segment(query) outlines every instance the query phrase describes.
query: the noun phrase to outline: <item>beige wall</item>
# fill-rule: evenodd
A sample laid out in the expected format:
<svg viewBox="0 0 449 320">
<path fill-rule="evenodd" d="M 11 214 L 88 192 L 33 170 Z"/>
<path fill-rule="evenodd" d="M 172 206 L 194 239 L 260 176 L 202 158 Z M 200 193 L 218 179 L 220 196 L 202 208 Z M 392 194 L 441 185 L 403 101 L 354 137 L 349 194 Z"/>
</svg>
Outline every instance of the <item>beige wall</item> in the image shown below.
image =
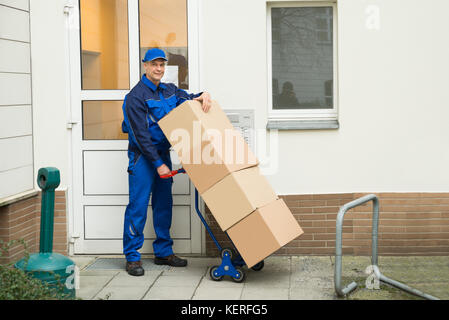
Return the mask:
<svg viewBox="0 0 449 320">
<path fill-rule="evenodd" d="M 397 0 L 371 1 L 338 0 L 338 48 L 339 130 L 289 131 L 279 132 L 278 170 L 268 177 L 278 194 L 338 193 L 343 192 L 443 192 L 449 190 L 449 142 L 449 127 L 446 122 L 449 117 L 449 42 L 445 41 L 449 24 L 446 14 L 449 9 L 449 1 L 437 0 L 427 3 L 416 0 L 407 1 Z M 203 0 L 201 4 L 200 29 L 201 87 L 210 91 L 225 109 L 251 108 L 256 110 L 256 127 L 263 130 L 266 126 L 268 117 L 267 70 L 268 66 L 267 55 L 266 0 L 237 1 Z M 369 15 L 365 12 L 371 4 L 377 5 L 380 13 L 380 29 L 368 29 L 366 25 Z"/>
<path fill-rule="evenodd" d="M 407 6 L 400 0 L 376 1 L 380 11 L 380 30 L 366 29 L 366 8 L 371 2 L 338 0 L 338 34 L 339 130 L 296 131 L 279 131 L 279 169 L 276 174 L 267 176 L 278 194 L 286 194 L 358 192 L 446 192 L 449 187 L 449 151 L 447 140 L 449 129 L 447 125 L 449 93 L 447 89 L 449 82 L 449 45 L 446 40 L 449 21 L 444 17 L 449 8 L 449 1 L 435 0 L 428 6 L 417 0 L 407 1 Z M 255 110 L 256 127 L 263 130 L 267 122 L 267 75 L 266 0 L 237 1 L 201 0 L 200 5 L 200 89 L 208 89 L 225 109 L 251 108 Z M 32 48 L 33 93 L 35 132 L 35 168 L 51 164 L 62 169 L 62 186 L 66 183 L 69 153 L 66 124 L 67 117 L 66 74 L 67 55 L 64 50 L 65 35 L 63 5 L 57 0 L 33 1 L 31 3 L 31 38 L 35 43 Z"/>
</svg>

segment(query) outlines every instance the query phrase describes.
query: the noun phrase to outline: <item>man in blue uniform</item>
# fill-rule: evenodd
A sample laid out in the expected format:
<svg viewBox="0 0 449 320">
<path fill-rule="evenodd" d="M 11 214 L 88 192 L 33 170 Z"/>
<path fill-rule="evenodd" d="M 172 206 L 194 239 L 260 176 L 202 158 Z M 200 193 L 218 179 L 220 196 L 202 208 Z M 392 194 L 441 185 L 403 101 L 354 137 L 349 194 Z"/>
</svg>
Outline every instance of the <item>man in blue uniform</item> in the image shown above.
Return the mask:
<svg viewBox="0 0 449 320">
<path fill-rule="evenodd" d="M 145 73 L 137 85 L 126 95 L 123 105 L 124 120 L 122 124 L 123 132 L 128 133 L 129 141 L 128 150 L 129 164 L 128 168 L 129 178 L 129 203 L 125 212 L 124 224 L 123 247 L 127 262 L 126 269 L 130 275 L 139 276 L 144 274 L 138 250 L 142 247 L 144 240 L 143 232 L 147 216 L 147 211 L 150 195 L 153 214 L 153 224 L 156 236 L 153 246 L 156 264 L 162 264 L 177 267 L 187 266 L 187 260 L 177 257 L 172 250 L 173 241 L 170 236 L 170 230 L 172 219 L 172 188 L 173 178 L 163 179 L 159 176 L 171 173 L 172 165 L 169 152 L 170 144 L 161 130 L 157 122 L 173 109 L 185 101 L 194 99 L 200 101 L 204 112 L 208 112 L 211 105 L 210 95 L 206 92 L 197 94 L 190 94 L 170 83 L 162 83 L 161 80 L 164 74 L 167 59 L 164 51 L 155 48 L 147 51 L 143 60 Z"/>
</svg>

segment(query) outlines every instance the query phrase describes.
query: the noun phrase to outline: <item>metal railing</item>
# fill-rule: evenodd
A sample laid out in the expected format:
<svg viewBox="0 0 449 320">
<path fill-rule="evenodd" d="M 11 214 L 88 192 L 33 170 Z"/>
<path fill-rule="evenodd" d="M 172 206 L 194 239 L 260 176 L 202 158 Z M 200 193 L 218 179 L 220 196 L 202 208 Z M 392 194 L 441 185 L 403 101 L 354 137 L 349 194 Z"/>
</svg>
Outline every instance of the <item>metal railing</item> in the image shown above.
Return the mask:
<svg viewBox="0 0 449 320">
<path fill-rule="evenodd" d="M 347 211 L 355 207 L 373 200 L 372 232 L 372 251 L 371 262 L 373 271 L 375 276 L 378 280 L 415 295 L 431 300 L 440 300 L 437 298 L 427 294 L 384 276 L 380 271 L 378 265 L 378 234 L 379 212 L 379 201 L 376 195 L 370 194 L 345 204 L 341 207 L 337 216 L 336 225 L 336 252 L 335 259 L 334 280 L 335 290 L 338 296 L 343 296 L 347 295 L 357 288 L 357 283 L 353 282 L 345 287 L 342 287 L 341 279 L 342 271 L 342 229 L 344 217 Z"/>
</svg>

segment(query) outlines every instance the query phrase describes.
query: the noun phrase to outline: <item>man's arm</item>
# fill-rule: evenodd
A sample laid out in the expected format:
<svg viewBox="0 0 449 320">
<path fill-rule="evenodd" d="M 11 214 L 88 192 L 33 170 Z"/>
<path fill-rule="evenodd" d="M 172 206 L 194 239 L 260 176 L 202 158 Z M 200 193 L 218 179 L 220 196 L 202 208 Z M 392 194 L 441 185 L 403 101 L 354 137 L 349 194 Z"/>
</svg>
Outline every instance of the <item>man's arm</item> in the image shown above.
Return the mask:
<svg viewBox="0 0 449 320">
<path fill-rule="evenodd" d="M 201 92 L 197 94 L 189 94 L 184 90 L 178 88 L 176 92 L 176 95 L 178 99 L 178 101 L 177 105 L 181 104 L 187 100 L 196 100 L 202 102 L 202 107 L 204 112 L 208 112 L 210 109 L 211 105 L 211 101 L 210 94 L 207 92 Z"/>
<path fill-rule="evenodd" d="M 129 130 L 129 134 L 133 135 L 137 144 L 137 146 L 146 159 L 151 162 L 157 167 L 163 166 L 163 162 L 158 153 L 155 147 L 152 142 L 150 133 L 148 129 L 147 114 L 148 111 L 144 101 L 136 97 L 132 96 L 127 98 L 125 104 L 125 114 L 128 120 L 130 126 Z"/>
</svg>

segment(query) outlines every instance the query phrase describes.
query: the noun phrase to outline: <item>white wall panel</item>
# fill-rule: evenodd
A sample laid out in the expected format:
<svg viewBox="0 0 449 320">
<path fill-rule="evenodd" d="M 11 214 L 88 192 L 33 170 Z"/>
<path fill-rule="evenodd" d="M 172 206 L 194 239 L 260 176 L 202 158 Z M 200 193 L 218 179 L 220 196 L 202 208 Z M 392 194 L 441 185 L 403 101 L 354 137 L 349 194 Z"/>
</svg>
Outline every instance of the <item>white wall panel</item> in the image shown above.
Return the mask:
<svg viewBox="0 0 449 320">
<path fill-rule="evenodd" d="M 26 137 L 8 138 L 4 139 L 0 139 L 0 148 L 1 152 L 0 163 L 0 173 L 9 170 L 21 167 L 32 165 L 33 161 L 32 149 L 32 136 L 24 136 Z"/>
<path fill-rule="evenodd" d="M 123 236 L 123 232 L 124 214 L 127 206 L 84 206 L 85 224 L 85 239 L 121 239 Z M 171 237 L 174 239 L 186 239 L 190 238 L 190 228 L 188 227 L 190 224 L 190 206 L 173 206 L 173 217 L 172 226 L 170 230 Z M 144 231 L 144 235 L 146 239 L 154 239 L 155 235 L 153 226 L 152 211 L 150 205 L 148 208 L 147 219 Z"/>
<path fill-rule="evenodd" d="M 31 76 L 27 74 L 0 73 L 0 105 L 27 105 L 31 104 Z"/>
<path fill-rule="evenodd" d="M 29 0 L 0 0 L 0 5 L 4 5 L 15 8 L 27 11 L 29 10 Z"/>
<path fill-rule="evenodd" d="M 0 139 L 10 137 L 14 137 L 28 135 L 32 135 L 32 119 L 31 106 L 4 106 L 0 107 Z"/>
<path fill-rule="evenodd" d="M 128 173 L 127 175 L 128 160 L 126 151 L 87 151 L 83 153 L 84 175 L 84 192 L 86 195 L 99 194 L 128 194 Z"/>
<path fill-rule="evenodd" d="M 26 73 L 30 73 L 30 44 L 21 42 L 0 39 L 0 72 L 9 72 Z"/>
<path fill-rule="evenodd" d="M 13 40 L 26 42 L 30 42 L 29 17 L 29 13 L 27 12 L 4 6 L 0 5 L 0 38 Z"/>
<path fill-rule="evenodd" d="M 28 190 L 33 189 L 33 151 L 31 93 L 31 70 L 30 43 L 29 4 L 29 0 L 0 0 L 0 155 L 0 198 L 11 196 Z"/>
<path fill-rule="evenodd" d="M 0 198 L 11 196 L 25 191 L 33 189 L 33 166 L 22 167 L 17 169 L 1 172 L 0 173 Z"/>
</svg>

